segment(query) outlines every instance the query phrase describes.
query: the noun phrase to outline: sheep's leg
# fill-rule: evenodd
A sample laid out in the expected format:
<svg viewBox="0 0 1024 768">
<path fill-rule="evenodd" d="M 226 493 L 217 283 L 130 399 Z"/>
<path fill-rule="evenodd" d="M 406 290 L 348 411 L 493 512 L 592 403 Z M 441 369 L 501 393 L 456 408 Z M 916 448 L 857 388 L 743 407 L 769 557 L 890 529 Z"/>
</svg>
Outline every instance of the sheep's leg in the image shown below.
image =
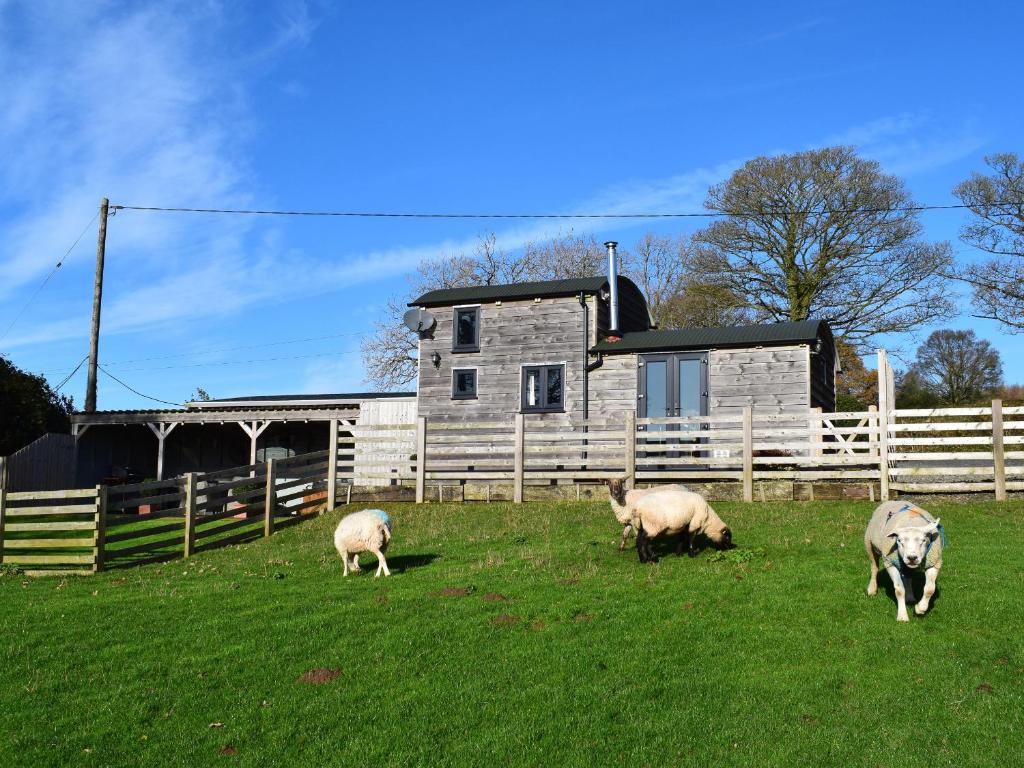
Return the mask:
<svg viewBox="0 0 1024 768">
<path fill-rule="evenodd" d="M 886 570 L 890 577 L 893 584 L 898 607 L 897 618 L 897 622 L 908 622 L 909 618 L 906 606 L 906 595 L 902 576 L 898 567 L 886 565 Z"/>
<path fill-rule="evenodd" d="M 915 614 L 922 615 L 928 610 L 931 599 L 935 591 L 936 581 L 939 569 L 935 567 L 926 568 L 926 580 L 923 592 L 922 598 L 915 607 Z"/>
<path fill-rule="evenodd" d="M 639 561 L 643 563 L 647 562 L 645 545 L 646 539 L 646 533 L 642 527 L 637 530 L 636 539 L 636 548 L 638 555 Z"/>
<path fill-rule="evenodd" d="M 347 551 L 340 551 L 343 563 L 343 577 L 347 577 L 349 570 L 349 555 Z"/>
<path fill-rule="evenodd" d="M 359 557 L 358 553 L 352 553 L 351 558 L 351 569 L 355 572 L 361 571 L 361 568 L 359 564 Z"/>
<path fill-rule="evenodd" d="M 684 529 L 679 535 L 675 552 L 676 556 L 682 556 L 684 549 L 689 549 L 691 545 L 691 538 L 687 529 Z"/>
<path fill-rule="evenodd" d="M 878 567 L 877 556 L 872 545 L 869 541 L 865 541 L 865 547 L 869 558 L 870 566 L 870 574 L 867 589 L 867 595 L 872 596 L 877 593 L 877 581 Z"/>
<path fill-rule="evenodd" d="M 385 576 L 391 576 L 390 572 L 387 566 L 385 558 L 382 551 L 379 548 L 371 551 L 378 559 L 378 567 L 375 573 L 375 577 L 380 577 L 382 570 Z"/>
<path fill-rule="evenodd" d="M 913 571 L 907 571 L 903 574 L 904 580 L 904 584 L 906 592 L 906 599 L 908 603 L 913 604 L 917 601 L 916 600 L 913 585 Z"/>
<path fill-rule="evenodd" d="M 633 529 L 631 524 L 627 523 L 623 529 L 620 545 L 619 551 L 621 552 L 625 549 L 628 538 Z"/>
</svg>

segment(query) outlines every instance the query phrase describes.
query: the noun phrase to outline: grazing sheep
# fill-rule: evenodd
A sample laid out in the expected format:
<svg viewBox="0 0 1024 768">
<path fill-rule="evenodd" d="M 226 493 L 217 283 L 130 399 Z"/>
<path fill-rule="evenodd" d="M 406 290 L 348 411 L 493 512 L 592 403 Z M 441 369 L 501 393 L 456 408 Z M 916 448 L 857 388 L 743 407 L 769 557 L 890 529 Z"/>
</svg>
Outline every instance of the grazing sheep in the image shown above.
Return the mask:
<svg viewBox="0 0 1024 768">
<path fill-rule="evenodd" d="M 372 552 L 377 558 L 379 564 L 374 577 L 379 577 L 383 570 L 384 576 L 391 576 L 383 553 L 391 539 L 391 523 L 386 511 L 375 509 L 367 509 L 347 515 L 339 522 L 334 535 L 334 544 L 343 561 L 344 576 L 348 576 L 349 570 L 359 571 L 358 554 L 365 551 Z"/>
<path fill-rule="evenodd" d="M 681 555 L 685 548 L 692 558 L 698 554 L 697 539 L 702 533 L 719 549 L 728 549 L 733 547 L 731 531 L 700 495 L 674 486 L 652 489 L 636 495 L 633 491 L 624 492 L 618 481 L 609 481 L 609 488 L 616 517 L 637 529 L 637 552 L 642 563 L 656 560 L 649 540 L 662 535 L 679 535 L 675 554 Z"/>
<path fill-rule="evenodd" d="M 907 599 L 913 602 L 912 572 L 924 568 L 926 577 L 923 595 L 915 607 L 915 613 L 920 616 L 926 612 L 935 589 L 937 575 L 942 566 L 943 530 L 939 520 L 914 504 L 895 501 L 883 502 L 875 511 L 866 529 L 864 540 L 870 563 L 870 576 L 867 589 L 868 596 L 877 593 L 878 556 L 880 556 L 892 581 L 898 605 L 897 621 L 909 622 L 906 604 Z"/>
<path fill-rule="evenodd" d="M 612 509 L 617 521 L 624 526 L 620 543 L 619 552 L 624 551 L 629 535 L 634 531 L 631 516 L 631 508 L 641 496 L 659 490 L 675 489 L 683 491 L 687 490 L 685 486 L 679 485 L 669 485 L 651 489 L 637 489 L 625 490 L 626 478 L 615 478 L 607 481 Z"/>
</svg>

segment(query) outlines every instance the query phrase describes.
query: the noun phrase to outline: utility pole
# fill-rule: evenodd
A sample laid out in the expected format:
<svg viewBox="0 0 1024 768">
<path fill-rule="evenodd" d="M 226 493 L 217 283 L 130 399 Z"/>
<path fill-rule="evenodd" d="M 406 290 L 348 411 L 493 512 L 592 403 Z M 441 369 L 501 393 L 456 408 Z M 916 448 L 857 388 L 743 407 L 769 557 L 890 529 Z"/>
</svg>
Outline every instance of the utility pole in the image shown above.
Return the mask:
<svg viewBox="0 0 1024 768">
<path fill-rule="evenodd" d="M 101 201 L 100 206 L 93 304 L 90 339 L 90 344 L 84 412 L 95 412 L 97 403 L 97 372 L 99 336 L 106 235 L 109 201 L 105 196 Z"/>
</svg>

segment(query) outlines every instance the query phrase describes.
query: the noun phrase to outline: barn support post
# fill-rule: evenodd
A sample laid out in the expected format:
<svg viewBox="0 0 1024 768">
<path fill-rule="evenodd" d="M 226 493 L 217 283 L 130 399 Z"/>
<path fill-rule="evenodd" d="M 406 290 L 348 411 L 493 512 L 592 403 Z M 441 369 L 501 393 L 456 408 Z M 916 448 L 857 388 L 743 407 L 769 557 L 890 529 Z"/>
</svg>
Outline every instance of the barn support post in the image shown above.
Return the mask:
<svg viewBox="0 0 1024 768">
<path fill-rule="evenodd" d="M 742 418 L 742 435 L 743 453 L 742 457 L 743 465 L 742 472 L 743 494 L 743 501 L 748 502 L 753 502 L 753 444 L 752 407 L 748 405 L 743 407 Z"/>
<path fill-rule="evenodd" d="M 195 472 L 188 472 L 184 478 L 184 558 L 190 558 L 194 552 L 195 542 L 195 525 L 197 501 L 197 477 Z"/>
<path fill-rule="evenodd" d="M 4 545 L 4 533 L 6 513 L 7 479 L 7 465 L 5 457 L 0 456 L 0 563 L 3 563 Z"/>
<path fill-rule="evenodd" d="M 991 415 L 992 419 L 992 440 L 995 496 L 997 501 L 1003 501 L 1007 500 L 1004 443 L 1004 435 L 1002 405 L 1001 399 L 994 399 L 992 403 Z"/>
<path fill-rule="evenodd" d="M 521 413 L 516 413 L 514 419 L 515 430 L 514 445 L 514 455 L 513 502 L 518 504 L 523 502 L 524 480 L 524 444 L 525 426 L 524 415 Z"/>
<path fill-rule="evenodd" d="M 107 487 L 98 484 L 95 488 L 96 493 L 94 522 L 95 532 L 94 561 L 93 571 L 96 572 L 104 570 L 105 559 L 107 500 Z"/>
<path fill-rule="evenodd" d="M 636 480 L 636 411 L 632 409 L 626 411 L 625 417 L 625 464 L 626 486 L 629 490 L 635 488 Z"/>
<path fill-rule="evenodd" d="M 417 419 L 416 446 L 416 504 L 424 504 L 425 494 L 426 443 L 427 427 L 427 418 L 420 415 Z"/>
<path fill-rule="evenodd" d="M 885 349 L 878 349 L 878 385 L 879 395 L 878 418 L 880 501 L 888 501 L 890 497 L 889 476 L 889 422 L 890 412 L 893 406 L 890 400 L 891 391 L 889 382 L 891 374 Z"/>
<path fill-rule="evenodd" d="M 156 479 L 159 481 L 164 479 L 164 453 L 165 441 L 167 437 L 180 422 L 160 423 L 148 422 L 147 425 L 157 438 L 158 442 L 157 463 L 157 468 Z"/>
<path fill-rule="evenodd" d="M 336 507 L 337 495 L 337 474 L 338 452 L 338 437 L 339 423 L 337 418 L 330 420 L 327 477 L 327 501 L 326 510 L 332 510 Z"/>
<path fill-rule="evenodd" d="M 237 422 L 250 439 L 250 455 L 249 464 L 254 465 L 258 462 L 256 461 L 257 453 L 257 443 L 258 439 L 270 424 L 271 420 L 267 419 L 262 424 L 257 420 L 253 420 L 250 424 L 243 421 Z M 250 470 L 250 477 L 255 477 L 255 470 Z"/>
<path fill-rule="evenodd" d="M 276 462 L 273 458 L 266 462 L 266 480 L 265 503 L 264 526 L 264 536 L 268 537 L 272 535 L 274 531 L 274 514 L 276 506 Z"/>
</svg>

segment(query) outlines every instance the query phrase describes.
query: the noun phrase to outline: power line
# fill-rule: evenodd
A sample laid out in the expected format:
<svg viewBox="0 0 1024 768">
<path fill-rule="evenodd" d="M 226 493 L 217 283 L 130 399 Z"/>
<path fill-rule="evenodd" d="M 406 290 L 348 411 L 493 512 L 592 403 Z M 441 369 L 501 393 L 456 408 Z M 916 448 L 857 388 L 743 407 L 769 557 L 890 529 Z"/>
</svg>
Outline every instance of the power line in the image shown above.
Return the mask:
<svg viewBox="0 0 1024 768">
<path fill-rule="evenodd" d="M 185 368 L 193 368 L 240 365 L 255 363 L 273 362 L 282 361 L 357 354 L 361 350 L 346 350 L 291 356 L 286 356 L 244 360 L 220 361 L 205 363 L 194 363 L 179 365 L 152 367 L 145 367 L 125 369 L 121 372 L 132 372 L 174 370 Z"/>
<path fill-rule="evenodd" d="M 98 217 L 98 211 L 83 229 L 74 242 L 57 262 L 51 271 L 17 314 L 0 337 L 0 342 L 4 339 L 50 280 L 56 273 L 87 231 L 89 230 Z"/>
<path fill-rule="evenodd" d="M 128 385 L 105 369 L 102 365 L 96 366 L 106 375 L 133 393 L 143 398 L 161 403 L 180 407 L 184 407 L 183 403 L 172 402 L 149 396 L 142 393 Z"/>
<path fill-rule="evenodd" d="M 215 349 L 179 353 L 168 355 L 113 361 L 107 361 L 106 365 L 123 365 L 138 362 L 146 362 L 158 360 L 172 359 L 176 358 L 236 351 L 318 341 L 345 337 L 360 336 L 365 335 L 359 332 L 343 333 L 297 339 L 289 339 L 272 342 Z"/>
<path fill-rule="evenodd" d="M 743 217 L 755 215 L 804 215 L 917 212 L 965 209 L 972 207 L 965 204 L 927 205 L 914 205 L 890 207 L 875 207 L 840 209 L 767 210 L 756 213 L 707 211 L 670 213 L 594 213 L 590 214 L 510 213 L 464 213 L 349 211 L 317 211 L 178 207 L 122 205 L 111 205 L 114 210 L 133 210 L 137 211 L 307 217 L 443 219 L 645 219 Z"/>
<path fill-rule="evenodd" d="M 76 366 L 54 389 L 54 393 L 59 392 L 62 387 L 66 385 L 88 359 L 88 355 L 84 357 Z"/>
</svg>

